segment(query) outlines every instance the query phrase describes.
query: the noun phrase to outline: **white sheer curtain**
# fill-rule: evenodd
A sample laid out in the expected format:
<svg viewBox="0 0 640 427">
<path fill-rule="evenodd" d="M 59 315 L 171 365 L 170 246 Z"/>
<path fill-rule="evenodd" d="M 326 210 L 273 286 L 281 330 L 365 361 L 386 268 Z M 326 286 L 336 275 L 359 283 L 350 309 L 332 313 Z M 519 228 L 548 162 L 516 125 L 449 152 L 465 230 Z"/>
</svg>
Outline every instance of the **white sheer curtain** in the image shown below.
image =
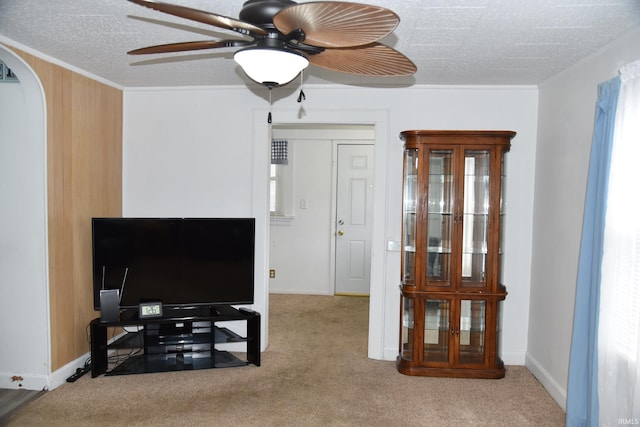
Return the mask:
<svg viewBox="0 0 640 427">
<path fill-rule="evenodd" d="M 640 180 L 640 60 L 623 67 L 620 71 L 621 85 L 617 108 L 611 161 L 605 230 L 600 297 L 600 310 L 598 340 L 598 389 L 601 426 L 609 426 L 640 423 Z"/>
</svg>

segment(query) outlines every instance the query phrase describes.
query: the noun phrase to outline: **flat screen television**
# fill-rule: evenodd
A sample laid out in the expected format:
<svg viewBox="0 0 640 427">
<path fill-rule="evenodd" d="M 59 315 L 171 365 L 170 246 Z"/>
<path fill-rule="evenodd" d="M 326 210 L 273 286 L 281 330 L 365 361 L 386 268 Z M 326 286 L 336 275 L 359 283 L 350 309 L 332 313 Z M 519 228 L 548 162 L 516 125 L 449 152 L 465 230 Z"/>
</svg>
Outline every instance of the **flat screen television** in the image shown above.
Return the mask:
<svg viewBox="0 0 640 427">
<path fill-rule="evenodd" d="M 255 218 L 92 218 L 93 259 L 93 288 L 94 310 L 100 310 L 100 290 L 119 289 L 120 309 L 137 308 L 141 302 L 162 302 L 164 306 L 180 307 L 252 304 L 254 299 Z"/>
</svg>

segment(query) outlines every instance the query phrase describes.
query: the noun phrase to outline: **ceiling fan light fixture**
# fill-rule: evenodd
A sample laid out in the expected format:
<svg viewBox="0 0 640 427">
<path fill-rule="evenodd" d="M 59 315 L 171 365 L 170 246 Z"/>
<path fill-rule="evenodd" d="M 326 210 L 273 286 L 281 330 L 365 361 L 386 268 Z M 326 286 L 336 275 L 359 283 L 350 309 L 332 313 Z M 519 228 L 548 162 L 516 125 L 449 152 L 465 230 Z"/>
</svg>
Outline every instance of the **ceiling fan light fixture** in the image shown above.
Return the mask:
<svg viewBox="0 0 640 427">
<path fill-rule="evenodd" d="M 238 50 L 234 55 L 234 59 L 242 68 L 245 73 L 253 80 L 267 86 L 278 86 L 286 84 L 293 80 L 304 69 L 308 66 L 309 62 L 307 58 L 301 54 L 290 50 L 274 48 L 255 47 Z"/>
</svg>

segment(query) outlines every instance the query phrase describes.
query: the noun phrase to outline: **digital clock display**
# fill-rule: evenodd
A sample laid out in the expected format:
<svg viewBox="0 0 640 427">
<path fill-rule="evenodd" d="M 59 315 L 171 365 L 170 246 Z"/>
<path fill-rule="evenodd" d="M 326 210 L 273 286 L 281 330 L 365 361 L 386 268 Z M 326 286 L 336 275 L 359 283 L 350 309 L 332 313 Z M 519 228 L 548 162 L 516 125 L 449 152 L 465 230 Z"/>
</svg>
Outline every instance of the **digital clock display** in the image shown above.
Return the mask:
<svg viewBox="0 0 640 427">
<path fill-rule="evenodd" d="M 158 302 L 154 302 L 152 303 L 141 303 L 139 306 L 139 317 L 143 318 L 162 317 L 162 303 Z"/>
</svg>

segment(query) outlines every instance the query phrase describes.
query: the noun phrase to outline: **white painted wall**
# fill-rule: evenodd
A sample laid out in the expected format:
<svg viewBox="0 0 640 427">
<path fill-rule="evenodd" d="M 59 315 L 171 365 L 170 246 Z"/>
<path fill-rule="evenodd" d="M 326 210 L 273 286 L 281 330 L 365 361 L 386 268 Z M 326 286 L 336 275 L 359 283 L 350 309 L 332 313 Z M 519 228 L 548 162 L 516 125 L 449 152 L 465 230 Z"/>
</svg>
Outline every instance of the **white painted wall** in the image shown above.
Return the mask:
<svg viewBox="0 0 640 427">
<path fill-rule="evenodd" d="M 48 287 L 47 228 L 46 181 L 45 120 L 44 96 L 41 85 L 30 67 L 10 51 L 0 45 L 0 59 L 8 65 L 20 79 L 20 83 L 0 83 L 0 174 L 0 305 L 0 388 L 16 389 L 20 388 L 36 390 L 50 387 L 50 353 Z M 22 376 L 23 380 L 13 381 L 14 376 Z"/>
<path fill-rule="evenodd" d="M 530 284 L 533 199 L 537 121 L 537 87 L 418 87 L 401 89 L 365 88 L 339 86 L 305 87 L 306 101 L 302 105 L 296 103 L 297 92 L 286 89 L 276 93 L 280 98 L 273 103 L 273 123 L 298 124 L 343 123 L 376 124 L 376 163 L 374 235 L 369 356 L 393 360 L 397 352 L 400 253 L 386 251 L 386 241 L 400 241 L 401 231 L 402 143 L 397 136 L 404 129 L 506 129 L 518 132 L 509 155 L 507 198 L 509 205 L 507 224 L 505 282 L 509 292 L 505 306 L 503 356 L 507 364 L 524 364 L 527 338 Z M 268 315 L 268 277 L 269 223 L 267 197 L 270 127 L 265 121 L 269 108 L 266 91 L 254 93 L 244 87 L 220 88 L 127 89 L 125 93 L 123 212 L 127 216 L 257 216 L 257 240 L 256 309 Z"/>
<path fill-rule="evenodd" d="M 535 193 L 534 228 L 530 314 L 526 364 L 537 376 L 561 406 L 565 406 L 575 291 L 585 193 L 597 95 L 597 85 L 616 76 L 621 65 L 640 59 L 640 32 L 636 31 L 608 46 L 596 54 L 548 80 L 539 86 L 540 93 Z"/>
</svg>

